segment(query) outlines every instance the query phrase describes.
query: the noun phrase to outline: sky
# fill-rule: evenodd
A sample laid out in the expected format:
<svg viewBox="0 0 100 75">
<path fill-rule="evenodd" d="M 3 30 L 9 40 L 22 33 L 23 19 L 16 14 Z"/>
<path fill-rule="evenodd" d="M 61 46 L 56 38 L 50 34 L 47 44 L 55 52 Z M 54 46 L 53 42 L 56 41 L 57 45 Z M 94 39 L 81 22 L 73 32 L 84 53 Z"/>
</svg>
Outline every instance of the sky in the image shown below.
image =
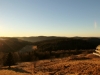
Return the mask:
<svg viewBox="0 0 100 75">
<path fill-rule="evenodd" d="M 25 37 L 34 36 L 61 36 L 72 37 L 76 36 L 87 37 L 100 37 L 100 0 L 0 0 L 0 36 L 9 37 L 20 37 L 27 36 Z"/>
</svg>

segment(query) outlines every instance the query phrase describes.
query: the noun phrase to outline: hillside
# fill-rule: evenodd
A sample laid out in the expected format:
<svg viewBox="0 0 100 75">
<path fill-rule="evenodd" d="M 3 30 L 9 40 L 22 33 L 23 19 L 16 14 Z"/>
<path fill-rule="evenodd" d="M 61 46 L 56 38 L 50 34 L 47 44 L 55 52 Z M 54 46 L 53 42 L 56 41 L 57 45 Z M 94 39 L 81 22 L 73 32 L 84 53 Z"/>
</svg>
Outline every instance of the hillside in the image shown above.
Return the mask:
<svg viewBox="0 0 100 75">
<path fill-rule="evenodd" d="M 25 46 L 31 44 L 32 44 L 32 43 L 25 41 L 14 38 L 7 37 L 4 37 L 0 38 L 0 52 L 14 52 L 19 50 Z"/>
<path fill-rule="evenodd" d="M 14 66 L 13 65 L 11 69 L 7 69 L 7 67 L 2 67 L 0 70 L 0 75 L 100 75 L 100 71 L 99 73 L 100 67 L 100 62 L 99 60 L 100 58 L 95 56 L 92 54 L 89 54 L 85 55 L 80 55 L 72 56 L 64 58 L 55 59 L 47 60 L 41 60 L 33 62 L 24 62 Z M 75 59 L 78 58 L 80 59 Z M 85 59 L 86 58 L 88 59 Z"/>
<path fill-rule="evenodd" d="M 47 40 L 35 43 L 36 44 L 38 45 L 38 49 L 41 49 L 45 51 L 46 50 L 54 50 L 52 51 L 61 50 L 82 50 L 83 49 L 84 50 L 95 49 L 98 44 L 99 46 L 100 42 L 100 38 L 58 38 L 60 39 L 55 39 Z"/>
</svg>

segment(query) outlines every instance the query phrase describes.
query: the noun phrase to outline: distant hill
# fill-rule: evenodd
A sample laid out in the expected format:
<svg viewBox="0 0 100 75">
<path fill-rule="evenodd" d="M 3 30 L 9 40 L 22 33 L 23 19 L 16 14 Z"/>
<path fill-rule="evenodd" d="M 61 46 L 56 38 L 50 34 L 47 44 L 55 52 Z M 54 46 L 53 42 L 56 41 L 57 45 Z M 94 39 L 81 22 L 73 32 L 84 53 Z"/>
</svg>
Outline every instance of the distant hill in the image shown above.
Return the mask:
<svg viewBox="0 0 100 75">
<path fill-rule="evenodd" d="M 16 38 L 27 41 L 32 42 L 37 42 L 47 40 L 55 39 L 60 38 L 65 38 L 63 37 L 50 36 L 35 36 L 37 37 L 33 36 L 31 37 L 16 37 Z"/>
<path fill-rule="evenodd" d="M 0 52 L 13 52 L 18 51 L 23 48 L 23 47 L 27 45 L 32 44 L 32 43 L 25 41 L 14 38 L 6 37 L 1 37 L 0 40 Z"/>
<path fill-rule="evenodd" d="M 77 37 L 79 36 L 73 37 L 64 37 L 52 36 L 33 36 L 31 37 L 14 37 L 16 38 L 27 41 L 32 42 L 38 42 L 47 40 L 48 42 L 48 40 L 57 39 L 64 38 L 68 38 L 81 39 L 88 40 L 92 41 L 97 42 L 99 41 L 100 37 Z"/>
</svg>

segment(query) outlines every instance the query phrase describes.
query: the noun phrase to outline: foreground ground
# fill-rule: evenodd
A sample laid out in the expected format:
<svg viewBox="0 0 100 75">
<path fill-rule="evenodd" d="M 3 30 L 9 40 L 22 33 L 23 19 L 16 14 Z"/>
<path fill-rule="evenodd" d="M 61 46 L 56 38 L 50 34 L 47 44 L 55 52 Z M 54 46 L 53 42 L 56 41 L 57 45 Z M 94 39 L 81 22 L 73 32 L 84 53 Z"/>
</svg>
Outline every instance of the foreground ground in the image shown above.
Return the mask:
<svg viewBox="0 0 100 75">
<path fill-rule="evenodd" d="M 27 62 L 21 63 L 18 65 L 14 66 L 13 65 L 11 69 L 7 69 L 7 67 L 2 67 L 0 70 L 0 75 L 100 75 L 100 58 L 95 56 L 96 55 L 90 54 L 88 54 L 86 55 L 81 54 L 76 56 L 74 55 L 73 55 L 69 57 L 56 59 L 46 60 L 42 60 L 34 62 Z"/>
</svg>

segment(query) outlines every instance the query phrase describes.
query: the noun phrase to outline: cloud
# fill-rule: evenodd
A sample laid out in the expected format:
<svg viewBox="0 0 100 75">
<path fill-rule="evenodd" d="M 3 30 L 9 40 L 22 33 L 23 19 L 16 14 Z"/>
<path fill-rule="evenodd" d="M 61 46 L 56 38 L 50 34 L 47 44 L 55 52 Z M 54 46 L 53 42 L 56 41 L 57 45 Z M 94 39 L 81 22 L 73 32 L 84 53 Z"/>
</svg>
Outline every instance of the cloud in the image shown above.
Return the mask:
<svg viewBox="0 0 100 75">
<path fill-rule="evenodd" d="M 95 21 L 94 26 L 95 30 L 97 27 L 97 23 Z"/>
</svg>

